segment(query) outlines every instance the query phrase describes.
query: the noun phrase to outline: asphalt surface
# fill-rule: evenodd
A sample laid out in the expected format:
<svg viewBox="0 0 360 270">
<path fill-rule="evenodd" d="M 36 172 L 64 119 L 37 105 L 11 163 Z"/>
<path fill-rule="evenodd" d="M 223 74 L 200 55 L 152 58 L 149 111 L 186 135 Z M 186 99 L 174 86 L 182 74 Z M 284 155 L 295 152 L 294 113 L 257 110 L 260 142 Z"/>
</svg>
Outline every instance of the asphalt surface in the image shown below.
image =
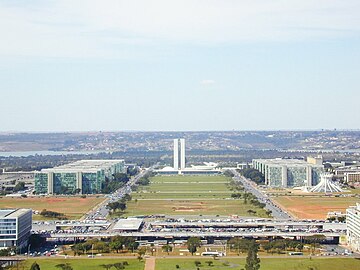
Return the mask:
<svg viewBox="0 0 360 270">
<path fill-rule="evenodd" d="M 266 204 L 265 208 L 266 210 L 270 210 L 272 213 L 273 218 L 278 219 L 293 219 L 290 215 L 275 204 L 272 201 L 269 197 L 257 189 L 256 184 L 242 176 L 236 171 L 232 170 L 235 176 L 234 175 L 234 180 L 239 182 L 242 184 L 246 191 L 251 193 L 256 196 L 259 201 Z"/>
<path fill-rule="evenodd" d="M 109 213 L 109 209 L 106 208 L 107 204 L 111 202 L 114 202 L 120 200 L 123 196 L 127 194 L 131 194 L 131 187 L 136 184 L 136 182 L 148 172 L 152 171 L 156 165 L 153 166 L 141 172 L 137 175 L 132 178 L 122 187 L 115 192 L 105 196 L 109 199 L 106 200 L 100 205 L 92 211 L 88 213 L 86 219 L 92 220 L 95 219 L 106 219 Z"/>
</svg>

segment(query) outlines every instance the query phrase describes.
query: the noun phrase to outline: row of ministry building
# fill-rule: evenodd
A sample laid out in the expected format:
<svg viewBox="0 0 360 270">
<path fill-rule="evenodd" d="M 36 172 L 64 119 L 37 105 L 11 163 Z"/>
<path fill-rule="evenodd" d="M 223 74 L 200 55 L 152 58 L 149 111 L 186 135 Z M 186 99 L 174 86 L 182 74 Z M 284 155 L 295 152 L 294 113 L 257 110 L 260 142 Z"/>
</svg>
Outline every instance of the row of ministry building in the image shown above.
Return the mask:
<svg viewBox="0 0 360 270">
<path fill-rule="evenodd" d="M 124 160 L 81 160 L 69 164 L 47 169 L 43 169 L 39 172 L 35 172 L 35 194 L 72 194 L 76 193 L 87 194 L 93 194 L 100 193 L 103 185 L 107 178 L 110 179 L 115 173 L 125 173 L 126 169 Z"/>
<path fill-rule="evenodd" d="M 254 159 L 252 162 L 253 168 L 261 172 L 264 176 L 265 180 L 265 184 L 272 187 L 292 187 L 313 186 L 317 185 L 320 181 L 320 176 L 324 171 L 324 167 L 322 163 L 322 158 L 308 158 L 307 161 L 295 159 Z"/>
</svg>

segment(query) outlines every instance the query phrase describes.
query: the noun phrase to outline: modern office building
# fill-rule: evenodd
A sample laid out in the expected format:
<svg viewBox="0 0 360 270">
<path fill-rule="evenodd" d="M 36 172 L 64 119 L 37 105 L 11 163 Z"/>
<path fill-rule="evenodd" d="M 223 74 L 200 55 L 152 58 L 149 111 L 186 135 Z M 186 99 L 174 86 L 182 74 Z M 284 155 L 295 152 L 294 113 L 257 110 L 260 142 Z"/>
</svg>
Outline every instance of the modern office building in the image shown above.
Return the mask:
<svg viewBox="0 0 360 270">
<path fill-rule="evenodd" d="M 0 209 L 0 249 L 3 248 L 16 247 L 21 249 L 22 248 L 27 247 L 30 234 L 32 227 L 32 209 Z"/>
<path fill-rule="evenodd" d="M 185 139 L 180 139 L 180 151 L 181 149 L 180 156 L 180 169 L 185 169 L 186 166 L 185 165 L 186 162 L 185 157 Z"/>
<path fill-rule="evenodd" d="M 353 186 L 358 187 L 360 186 L 360 172 L 346 172 L 344 175 L 344 179 L 346 183 Z"/>
<path fill-rule="evenodd" d="M 185 143 L 185 139 L 174 139 L 173 152 L 173 167 L 165 167 L 158 170 L 154 170 L 156 173 L 165 175 L 184 174 L 208 174 L 206 175 L 215 174 L 220 174 L 222 169 L 218 168 L 218 163 L 205 162 L 201 165 L 191 165 L 190 167 L 186 167 Z M 180 160 L 179 158 L 180 155 Z"/>
<path fill-rule="evenodd" d="M 324 172 L 324 166 L 322 165 L 309 163 L 305 161 L 301 160 L 293 159 L 253 159 L 253 168 L 257 169 L 264 175 L 265 179 L 265 184 L 272 187 L 292 187 L 313 186 L 317 185 L 320 181 L 320 174 Z"/>
<path fill-rule="evenodd" d="M 318 165 L 323 165 L 323 158 L 322 156 L 310 157 L 311 156 L 307 157 L 307 162 L 311 164 Z"/>
<path fill-rule="evenodd" d="M 356 206 L 350 206 L 346 211 L 347 234 L 347 242 L 353 251 L 358 252 L 360 251 L 360 203 L 357 203 Z"/>
<path fill-rule="evenodd" d="M 175 170 L 180 170 L 185 169 L 186 165 L 184 164 L 186 163 L 185 156 L 185 139 L 174 139 L 173 156 L 174 154 L 173 158 L 174 162 L 173 167 Z M 180 161 L 179 158 L 179 153 L 180 155 Z"/>
<path fill-rule="evenodd" d="M 107 178 L 111 178 L 114 173 L 125 173 L 126 171 L 124 160 L 81 160 L 76 162 L 53 168 L 48 169 L 44 169 L 39 172 L 35 173 L 35 190 L 36 194 L 71 194 L 75 193 L 88 194 L 93 194 L 100 193 L 103 184 Z"/>
<path fill-rule="evenodd" d="M 174 170 L 178 170 L 179 168 L 179 139 L 174 139 L 173 142 L 174 140 L 173 151 L 173 166 Z"/>
</svg>

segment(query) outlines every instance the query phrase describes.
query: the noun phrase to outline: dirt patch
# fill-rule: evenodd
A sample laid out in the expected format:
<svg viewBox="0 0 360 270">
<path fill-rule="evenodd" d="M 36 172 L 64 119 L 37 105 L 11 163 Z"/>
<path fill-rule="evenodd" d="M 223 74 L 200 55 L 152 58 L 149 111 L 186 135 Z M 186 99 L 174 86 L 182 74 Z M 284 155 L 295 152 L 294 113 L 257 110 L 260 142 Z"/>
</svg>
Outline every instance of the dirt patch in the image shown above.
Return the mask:
<svg viewBox="0 0 360 270">
<path fill-rule="evenodd" d="M 332 211 L 345 212 L 346 208 L 353 204 L 353 199 L 348 198 L 326 197 L 299 197 L 284 196 L 276 198 L 275 197 L 275 201 L 284 209 L 296 217 L 302 219 L 326 219 L 327 213 Z"/>
</svg>

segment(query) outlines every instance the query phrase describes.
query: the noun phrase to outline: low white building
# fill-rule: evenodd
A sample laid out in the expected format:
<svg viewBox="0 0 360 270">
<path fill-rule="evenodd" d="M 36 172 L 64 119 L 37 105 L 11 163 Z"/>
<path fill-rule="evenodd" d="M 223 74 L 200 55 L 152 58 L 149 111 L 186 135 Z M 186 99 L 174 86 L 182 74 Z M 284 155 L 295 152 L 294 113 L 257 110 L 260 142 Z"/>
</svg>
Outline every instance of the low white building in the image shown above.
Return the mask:
<svg viewBox="0 0 360 270">
<path fill-rule="evenodd" d="M 353 251 L 358 252 L 360 251 L 360 203 L 357 203 L 356 206 L 350 206 L 346 211 L 347 234 L 347 242 Z"/>
<path fill-rule="evenodd" d="M 127 231 L 139 231 L 141 227 L 143 224 L 143 219 L 133 218 L 128 218 L 126 219 L 119 219 L 116 223 L 112 229 L 114 231 L 118 231 L 122 232 Z"/>
</svg>

